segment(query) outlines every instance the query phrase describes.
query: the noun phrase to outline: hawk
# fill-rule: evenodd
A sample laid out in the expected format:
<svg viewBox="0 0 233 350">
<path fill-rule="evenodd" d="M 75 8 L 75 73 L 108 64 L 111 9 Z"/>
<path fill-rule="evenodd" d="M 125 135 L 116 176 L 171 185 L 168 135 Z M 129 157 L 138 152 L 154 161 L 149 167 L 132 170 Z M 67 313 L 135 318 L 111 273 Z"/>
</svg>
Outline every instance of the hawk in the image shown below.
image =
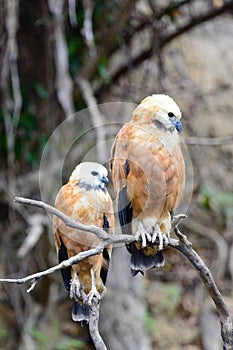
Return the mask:
<svg viewBox="0 0 233 350">
<path fill-rule="evenodd" d="M 70 177 L 68 183 L 63 186 L 58 193 L 55 202 L 55 207 L 73 220 L 88 225 L 94 225 L 103 229 L 110 234 L 113 234 L 114 224 L 114 218 L 112 201 L 107 189 L 108 182 L 107 171 L 105 167 L 97 163 L 89 162 L 85 162 L 80 164 L 75 168 Z M 112 246 L 107 246 L 101 254 L 88 257 L 78 263 L 63 269 L 61 271 L 65 288 L 69 291 L 71 299 L 74 299 L 72 311 L 72 320 L 87 323 L 89 319 L 90 306 L 94 296 L 98 297 L 99 301 L 104 295 L 109 263 L 111 256 Z M 86 232 L 68 227 L 63 221 L 56 216 L 53 216 L 53 227 L 55 244 L 58 256 L 59 263 L 79 253 L 96 247 L 99 242 L 99 238 L 94 234 L 90 232 Z"/>
<path fill-rule="evenodd" d="M 118 215 L 123 234 L 134 234 L 136 241 L 128 245 L 127 248 L 131 254 L 131 271 L 133 275 L 155 267 L 164 266 L 163 248 L 167 245 L 170 232 L 173 213 L 179 204 L 184 186 L 185 180 L 185 166 L 180 142 L 180 134 L 182 127 L 181 120 L 181 111 L 173 99 L 166 95 L 160 94 L 154 94 L 143 99 L 133 112 L 131 120 L 120 129 L 113 143 L 110 167 L 118 205 Z"/>
</svg>

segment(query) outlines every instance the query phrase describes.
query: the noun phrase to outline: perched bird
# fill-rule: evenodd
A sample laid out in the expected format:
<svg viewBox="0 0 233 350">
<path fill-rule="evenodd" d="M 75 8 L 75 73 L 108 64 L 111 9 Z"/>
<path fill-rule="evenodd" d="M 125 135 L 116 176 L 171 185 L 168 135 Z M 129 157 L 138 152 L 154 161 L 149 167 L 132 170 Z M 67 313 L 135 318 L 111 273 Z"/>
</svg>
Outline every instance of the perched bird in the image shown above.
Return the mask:
<svg viewBox="0 0 233 350">
<path fill-rule="evenodd" d="M 73 220 L 88 225 L 94 225 L 103 229 L 110 234 L 113 234 L 114 224 L 114 218 L 112 201 L 107 189 L 108 182 L 107 171 L 105 167 L 97 163 L 89 162 L 85 162 L 78 165 L 74 170 L 69 179 L 68 183 L 61 188 L 57 195 L 55 203 L 55 207 Z M 69 291 L 71 299 L 74 299 L 72 311 L 72 320 L 77 321 L 88 322 L 89 316 L 90 306 L 94 296 L 100 300 L 103 296 L 106 288 L 105 287 L 112 247 L 109 246 L 104 249 L 102 254 L 91 256 L 86 258 L 79 263 L 63 269 L 61 271 L 65 288 Z M 55 244 L 57 251 L 59 263 L 79 253 L 96 247 L 99 243 L 99 239 L 95 234 L 67 227 L 63 221 L 56 216 L 53 216 L 53 227 Z"/>
<path fill-rule="evenodd" d="M 173 213 L 179 204 L 185 180 L 185 166 L 180 144 L 180 138 L 179 134 L 182 128 L 180 109 L 171 97 L 165 95 L 155 94 L 142 100 L 133 112 L 132 119 L 121 128 L 117 135 L 113 144 L 110 166 L 118 204 L 118 214 L 122 232 L 126 234 L 134 234 L 137 241 L 126 246 L 131 254 L 131 271 L 133 275 L 155 267 L 164 266 L 163 248 L 167 245 L 170 232 Z"/>
</svg>

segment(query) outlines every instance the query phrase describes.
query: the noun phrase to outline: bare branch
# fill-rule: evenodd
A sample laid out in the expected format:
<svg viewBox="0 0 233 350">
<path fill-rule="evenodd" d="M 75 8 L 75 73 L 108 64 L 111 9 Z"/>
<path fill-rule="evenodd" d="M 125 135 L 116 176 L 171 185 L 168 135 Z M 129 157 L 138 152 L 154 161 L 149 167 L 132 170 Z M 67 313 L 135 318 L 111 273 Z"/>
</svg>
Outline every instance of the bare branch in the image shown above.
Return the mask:
<svg viewBox="0 0 233 350">
<path fill-rule="evenodd" d="M 96 142 L 97 154 L 98 160 L 102 163 L 106 162 L 107 158 L 107 151 L 105 141 L 106 141 L 106 137 L 105 118 L 98 108 L 98 104 L 95 98 L 93 90 L 91 84 L 86 79 L 79 76 L 77 79 L 77 81 L 81 90 L 84 99 L 88 107 L 88 109 L 90 113 L 91 118 L 93 127 L 94 127 L 96 134 Z"/>
<path fill-rule="evenodd" d="M 233 10 L 233 1 L 228 1 L 222 6 L 217 8 L 215 7 L 208 11 L 193 17 L 188 21 L 181 25 L 172 32 L 168 32 L 167 29 L 165 31 L 161 31 L 161 33 L 157 39 L 158 43 L 157 51 L 161 51 L 166 45 L 179 36 L 195 27 L 200 24 L 208 21 L 222 14 L 229 12 Z M 155 53 L 154 46 L 155 42 L 152 40 L 150 46 L 136 55 L 132 59 L 131 63 L 133 67 L 135 67 L 142 63 L 145 60 L 152 57 Z M 118 67 L 115 72 L 112 73 L 111 78 L 114 82 L 118 81 L 121 77 L 127 73 L 129 69 L 127 65 L 123 63 L 123 64 Z M 150 27 L 153 22 L 155 22 L 153 18 L 147 18 L 145 22 L 143 20 L 143 25 L 139 25 L 140 30 L 144 30 L 146 27 Z M 106 82 L 102 81 L 98 85 L 95 93 L 100 95 L 106 86 Z M 130 35 L 130 39 L 131 41 L 134 35 Z M 137 33 L 138 36 L 138 31 L 134 31 L 133 34 Z M 154 19 L 158 22 L 159 18 Z"/>
<path fill-rule="evenodd" d="M 15 141 L 17 128 L 19 123 L 22 104 L 22 98 L 20 88 L 20 83 L 17 59 L 18 61 L 18 53 L 17 36 L 19 16 L 19 0 L 10 0 L 5 2 L 6 10 L 6 16 L 5 23 L 7 31 L 7 42 L 3 62 L 1 69 L 1 91 L 2 99 L 1 97 L 3 117 L 6 135 L 7 152 L 8 178 L 8 186 L 7 191 L 9 198 L 10 203 L 15 194 L 15 176 L 14 172 L 15 166 Z"/>
<path fill-rule="evenodd" d="M 27 231 L 27 236 L 22 244 L 19 249 L 17 255 L 21 259 L 25 257 L 31 249 L 33 249 L 35 245 L 36 245 L 44 231 L 44 226 L 49 226 L 49 221 L 47 216 L 45 215 L 39 214 L 35 214 L 28 217 L 27 216 L 27 221 L 29 225 L 29 229 Z"/>
<path fill-rule="evenodd" d="M 109 11 L 109 6 L 108 2 L 103 2 L 106 11 L 106 15 L 101 19 L 102 26 L 100 32 L 96 34 L 96 38 L 97 43 L 101 43 L 101 45 L 98 45 L 98 52 L 96 58 L 92 58 L 82 67 L 81 72 L 81 76 L 85 77 L 86 79 L 91 80 L 97 69 L 101 57 L 109 57 L 113 53 L 119 48 L 119 43 L 116 39 L 121 32 L 123 36 L 125 28 L 127 22 L 128 24 L 129 17 L 133 10 L 137 1 L 138 0 L 126 0 L 122 2 L 118 2 L 118 6 L 114 12 L 114 16 L 111 15 Z M 111 16 L 112 22 L 110 26 L 107 20 L 108 16 Z M 78 81 L 78 77 L 74 80 Z M 77 74 L 80 75 L 80 72 Z"/>
<path fill-rule="evenodd" d="M 74 28 L 78 26 L 77 18 L 76 13 L 76 0 L 68 0 L 68 4 L 69 18 L 71 26 Z"/>
<path fill-rule="evenodd" d="M 186 236 L 180 232 L 176 225 L 186 216 L 182 215 L 178 215 L 174 221 L 173 228 L 179 240 L 175 239 L 169 238 L 168 246 L 180 251 L 191 263 L 198 272 L 207 290 L 215 305 L 219 315 L 222 331 L 221 333 L 225 350 L 233 350 L 233 337 L 232 318 L 219 290 L 210 271 L 198 254 L 193 250 L 192 245 L 188 240 Z M 95 234 L 100 238 L 100 242 L 97 247 L 80 253 L 73 257 L 64 261 L 61 263 L 46 270 L 23 278 L 15 279 L 0 279 L 0 282 L 17 283 L 25 283 L 29 281 L 32 281 L 31 287 L 27 290 L 30 292 L 41 278 L 56 271 L 67 267 L 77 263 L 89 256 L 100 254 L 107 245 L 117 243 L 127 243 L 135 241 L 135 237 L 130 235 L 109 235 L 103 230 L 92 225 L 89 226 L 73 221 L 58 210 L 51 206 L 42 202 L 24 198 L 16 197 L 15 201 L 19 203 L 27 204 L 40 207 L 57 216 L 68 226 L 85 231 L 91 232 Z M 91 320 L 90 333 L 94 342 L 96 342 L 96 349 L 101 350 L 106 350 L 106 347 L 98 331 L 99 307 L 97 299 L 92 305 Z"/>
<path fill-rule="evenodd" d="M 214 138 L 196 137 L 187 137 L 185 138 L 185 142 L 190 145 L 194 145 L 209 146 L 215 146 L 232 144 L 233 142 L 233 136 L 227 136 L 229 137 L 218 138 Z"/>
<path fill-rule="evenodd" d="M 64 14 L 63 10 L 64 4 L 64 0 L 48 0 L 49 8 L 55 19 L 54 26 L 55 53 L 56 73 L 56 84 L 58 99 L 63 109 L 66 116 L 74 114 L 75 110 L 73 102 L 73 83 L 69 71 L 68 52 L 67 45 L 65 37 L 64 18 Z"/>
<path fill-rule="evenodd" d="M 84 23 L 81 32 L 88 47 L 89 48 L 90 56 L 93 58 L 97 56 L 96 48 L 95 44 L 93 31 L 92 18 L 94 7 L 94 2 L 91 0 L 83 0 L 84 14 Z"/>
<path fill-rule="evenodd" d="M 76 229 L 93 233 L 99 238 L 104 241 L 107 245 L 111 244 L 124 243 L 130 243 L 134 241 L 136 239 L 131 235 L 110 235 L 100 228 L 93 225 L 85 225 L 81 223 L 73 221 L 67 216 L 52 206 L 49 205 L 41 201 L 34 200 L 20 197 L 15 197 L 15 202 L 25 204 L 42 208 L 52 214 L 57 216 L 58 217 L 68 226 Z"/>
<path fill-rule="evenodd" d="M 91 306 L 90 306 L 89 325 L 89 329 L 91 337 L 95 345 L 96 349 L 97 350 L 107 350 L 107 349 L 101 336 L 100 335 L 98 326 L 99 320 L 99 302 L 97 298 L 93 298 L 93 301 Z"/>
<path fill-rule="evenodd" d="M 4 282 L 11 283 L 23 284 L 27 282 L 32 281 L 32 283 L 30 287 L 27 291 L 28 293 L 32 291 L 36 285 L 38 281 L 44 277 L 57 271 L 77 263 L 81 261 L 90 256 L 96 255 L 101 253 L 105 245 L 106 244 L 100 243 L 97 247 L 80 253 L 66 260 L 65 260 L 59 264 L 52 267 L 43 271 L 32 274 L 22 278 L 12 278 L 0 279 L 0 283 Z"/>
<path fill-rule="evenodd" d="M 198 254 L 193 250 L 191 244 L 184 235 L 180 232 L 178 228 L 175 228 L 175 231 L 180 240 L 179 244 L 172 247 L 176 249 L 185 255 L 198 272 L 210 296 L 215 304 L 217 310 L 219 315 L 221 325 L 222 335 L 225 350 L 233 350 L 233 335 L 232 318 L 219 290 L 216 284 L 210 271 Z"/>
<path fill-rule="evenodd" d="M 222 277 L 224 273 L 225 268 L 227 264 L 228 258 L 229 243 L 225 240 L 223 236 L 218 233 L 217 231 L 212 228 L 209 228 L 202 224 L 194 220 L 189 217 L 188 221 L 187 221 L 183 223 L 183 227 L 188 229 L 210 240 L 215 244 L 217 251 L 217 258 L 216 260 L 218 261 L 215 268 L 216 269 L 215 274 L 216 274 L 220 277 Z"/>
</svg>

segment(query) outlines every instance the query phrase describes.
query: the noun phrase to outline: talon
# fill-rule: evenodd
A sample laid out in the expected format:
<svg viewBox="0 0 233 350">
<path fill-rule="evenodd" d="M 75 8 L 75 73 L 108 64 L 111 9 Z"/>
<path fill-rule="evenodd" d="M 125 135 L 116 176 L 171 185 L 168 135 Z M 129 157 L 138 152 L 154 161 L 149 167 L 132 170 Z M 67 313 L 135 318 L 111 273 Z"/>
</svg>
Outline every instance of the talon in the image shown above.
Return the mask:
<svg viewBox="0 0 233 350">
<path fill-rule="evenodd" d="M 102 299 L 103 295 L 102 293 L 100 296 L 100 294 L 96 288 L 96 282 L 93 270 L 91 270 L 91 274 L 92 286 L 90 292 L 87 294 L 85 299 L 84 302 L 85 303 L 89 305 L 92 305 L 93 298 L 96 297 L 99 302 Z"/>
<path fill-rule="evenodd" d="M 83 292 L 81 284 L 77 275 L 75 274 L 74 278 L 71 280 L 70 287 L 70 298 L 75 300 L 76 301 L 80 300 L 82 298 L 82 294 Z"/>
<path fill-rule="evenodd" d="M 158 238 L 159 243 L 158 246 L 158 251 L 160 251 L 164 249 L 168 244 L 168 236 L 167 238 L 166 234 L 162 233 L 160 229 L 157 229 L 154 233 L 152 237 L 152 243 L 155 243 L 157 238 Z"/>
<path fill-rule="evenodd" d="M 147 243 L 147 241 L 151 242 L 152 238 L 150 234 L 145 230 L 141 224 L 140 223 L 138 230 L 135 235 L 136 240 L 140 241 L 140 240 L 142 241 L 141 246 L 142 244 L 142 248 L 146 247 Z"/>
<path fill-rule="evenodd" d="M 163 234 L 164 246 L 165 247 L 168 245 L 169 241 L 168 236 L 165 234 Z"/>
</svg>

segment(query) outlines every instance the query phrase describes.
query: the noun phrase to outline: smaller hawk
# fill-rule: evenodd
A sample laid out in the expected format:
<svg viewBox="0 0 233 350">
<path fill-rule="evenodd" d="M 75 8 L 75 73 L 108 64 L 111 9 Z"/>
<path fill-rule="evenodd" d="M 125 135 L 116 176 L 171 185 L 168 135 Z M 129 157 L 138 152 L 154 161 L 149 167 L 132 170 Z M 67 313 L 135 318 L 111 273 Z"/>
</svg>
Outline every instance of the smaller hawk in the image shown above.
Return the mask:
<svg viewBox="0 0 233 350">
<path fill-rule="evenodd" d="M 80 164 L 75 168 L 70 177 L 68 183 L 63 186 L 58 193 L 55 202 L 55 207 L 73 220 L 88 225 L 94 225 L 103 229 L 110 234 L 113 234 L 114 224 L 114 218 L 112 201 L 107 189 L 108 182 L 107 171 L 105 167 L 97 163 L 91 162 L 85 162 Z M 112 245 L 104 249 L 102 254 L 88 257 L 80 262 L 69 267 L 62 269 L 61 271 L 65 288 L 69 291 L 70 297 L 74 300 L 72 311 L 72 320 L 77 321 L 88 322 L 89 318 L 90 306 L 94 296 L 100 300 L 104 295 L 109 263 L 111 257 Z M 95 234 L 67 227 L 63 221 L 56 216 L 53 216 L 53 227 L 55 244 L 57 251 L 59 263 L 79 253 L 96 247 L 99 243 L 99 239 Z"/>
</svg>

